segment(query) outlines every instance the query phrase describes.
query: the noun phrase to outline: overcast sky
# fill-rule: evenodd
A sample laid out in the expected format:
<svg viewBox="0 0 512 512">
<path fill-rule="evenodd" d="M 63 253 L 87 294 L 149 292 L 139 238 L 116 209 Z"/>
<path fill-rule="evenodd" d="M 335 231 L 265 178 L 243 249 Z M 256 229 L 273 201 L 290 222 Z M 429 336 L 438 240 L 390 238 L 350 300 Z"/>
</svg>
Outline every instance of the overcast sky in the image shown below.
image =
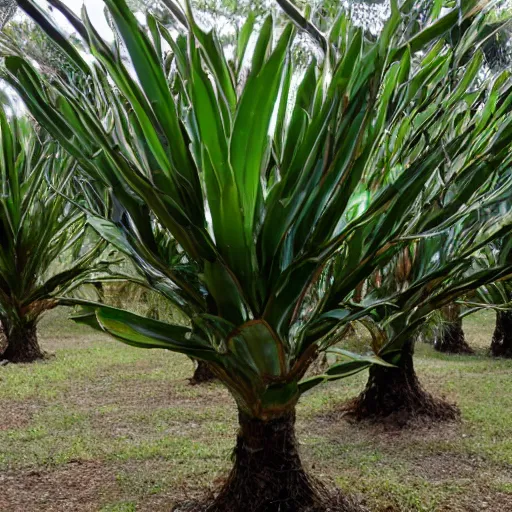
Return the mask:
<svg viewBox="0 0 512 512">
<path fill-rule="evenodd" d="M 103 36 L 107 36 L 110 30 L 103 13 L 104 11 L 104 5 L 103 0 L 63 0 L 63 2 L 80 15 L 81 8 L 84 3 L 87 9 L 88 14 L 94 26 Z"/>
</svg>

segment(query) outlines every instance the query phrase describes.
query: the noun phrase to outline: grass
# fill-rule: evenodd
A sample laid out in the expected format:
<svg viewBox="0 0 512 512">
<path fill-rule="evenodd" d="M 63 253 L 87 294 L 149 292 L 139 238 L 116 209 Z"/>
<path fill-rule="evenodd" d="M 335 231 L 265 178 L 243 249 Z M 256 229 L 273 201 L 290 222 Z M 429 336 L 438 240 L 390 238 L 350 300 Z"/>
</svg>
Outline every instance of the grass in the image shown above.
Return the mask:
<svg viewBox="0 0 512 512">
<path fill-rule="evenodd" d="M 230 466 L 229 458 L 236 431 L 236 415 L 233 401 L 220 385 L 188 386 L 193 366 L 187 358 L 161 351 L 145 351 L 127 347 L 67 320 L 64 310 L 49 313 L 39 328 L 43 347 L 56 355 L 45 363 L 0 367 L 0 511 L 5 512 L 74 511 L 129 512 L 170 511 L 175 501 L 197 496 L 219 483 Z M 312 392 L 299 406 L 298 432 L 305 461 L 315 475 L 334 483 L 348 492 L 363 496 L 370 510 L 382 512 L 512 511 L 512 395 L 509 390 L 512 374 L 512 361 L 494 360 L 486 355 L 494 322 L 493 313 L 480 313 L 464 320 L 468 342 L 478 351 L 476 356 L 447 356 L 436 353 L 427 345 L 418 345 L 416 363 L 421 381 L 430 391 L 460 404 L 463 422 L 400 431 L 348 424 L 336 412 L 338 405 L 361 391 L 366 375 L 362 374 Z"/>
</svg>

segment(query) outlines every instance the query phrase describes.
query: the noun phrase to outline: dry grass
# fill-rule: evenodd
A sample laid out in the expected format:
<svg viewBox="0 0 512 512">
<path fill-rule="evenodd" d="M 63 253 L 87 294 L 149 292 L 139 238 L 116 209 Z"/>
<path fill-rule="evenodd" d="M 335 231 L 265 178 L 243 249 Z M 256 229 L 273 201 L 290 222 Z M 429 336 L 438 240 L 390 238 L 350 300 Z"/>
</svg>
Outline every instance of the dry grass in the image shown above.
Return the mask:
<svg viewBox="0 0 512 512">
<path fill-rule="evenodd" d="M 188 386 L 193 365 L 185 358 L 161 351 L 143 351 L 124 346 L 67 321 L 63 311 L 55 311 L 42 322 L 41 333 L 44 348 L 56 354 L 52 360 L 27 366 L 9 365 L 0 369 L 0 512 L 170 511 L 176 500 L 193 499 L 219 483 L 229 467 L 229 457 L 236 430 L 236 416 L 232 399 L 220 385 Z M 512 374 L 512 361 L 494 361 L 485 354 L 493 327 L 493 315 L 485 313 L 465 320 L 468 342 L 479 351 L 476 356 L 445 356 L 434 353 L 428 345 L 418 346 L 417 369 L 427 390 L 457 402 L 462 410 L 463 422 L 403 431 L 393 431 L 350 424 L 332 414 L 338 404 L 359 392 L 364 384 L 365 374 L 331 385 L 310 394 L 299 406 L 299 436 L 305 461 L 316 476 L 335 483 L 349 493 L 363 495 L 369 508 L 374 511 L 457 512 L 512 512 L 512 396 L 509 390 Z"/>
</svg>

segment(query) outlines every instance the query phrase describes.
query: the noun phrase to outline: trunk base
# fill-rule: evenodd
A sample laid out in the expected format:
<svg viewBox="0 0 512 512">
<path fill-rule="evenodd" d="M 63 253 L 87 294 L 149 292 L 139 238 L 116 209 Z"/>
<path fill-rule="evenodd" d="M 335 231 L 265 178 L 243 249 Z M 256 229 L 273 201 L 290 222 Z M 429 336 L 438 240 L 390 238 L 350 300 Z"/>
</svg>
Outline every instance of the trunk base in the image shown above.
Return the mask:
<svg viewBox="0 0 512 512">
<path fill-rule="evenodd" d="M 335 496 L 329 494 L 324 486 L 308 475 L 303 467 L 298 453 L 294 430 L 295 417 L 294 413 L 266 422 L 252 418 L 240 413 L 240 428 L 235 449 L 233 454 L 234 466 L 225 483 L 216 497 L 206 502 L 184 504 L 174 509 L 175 512 L 350 512 L 361 512 L 365 510 L 341 495 Z"/>
<path fill-rule="evenodd" d="M 492 356 L 497 357 L 512 358 L 512 312 L 508 311 L 498 311 L 496 318 L 496 325 L 492 340 L 490 351 Z"/>
<path fill-rule="evenodd" d="M 334 492 L 331 496 L 323 499 L 322 505 L 317 505 L 316 508 L 308 508 L 300 506 L 292 509 L 284 508 L 279 508 L 279 503 L 271 504 L 270 508 L 264 507 L 256 509 L 248 506 L 237 505 L 233 508 L 227 508 L 223 505 L 219 508 L 213 508 L 212 500 L 207 500 L 200 502 L 189 502 L 180 504 L 174 507 L 171 512 L 247 512 L 279 512 L 283 511 L 304 512 L 370 512 L 367 508 L 356 501 L 346 497 L 339 493 Z"/>
<path fill-rule="evenodd" d="M 394 368 L 374 367 L 370 369 L 370 376 L 365 390 L 357 397 L 345 404 L 342 410 L 347 417 L 356 421 L 367 421 L 389 425 L 403 427 L 416 420 L 429 420 L 435 422 L 454 420 L 459 419 L 460 411 L 456 406 L 432 395 L 423 389 L 414 371 L 411 358 L 411 366 L 404 368 Z"/>
<path fill-rule="evenodd" d="M 0 358 L 11 363 L 29 363 L 48 358 L 48 355 L 40 348 L 37 337 L 36 325 L 29 325 L 22 328 L 16 329 L 12 329 L 9 333 L 5 333 L 7 346 Z"/>
<path fill-rule="evenodd" d="M 440 336 L 435 340 L 434 345 L 435 350 L 445 353 L 456 354 L 474 354 L 474 350 L 466 342 L 461 322 L 461 321 L 448 325 Z"/>
<path fill-rule="evenodd" d="M 194 372 L 193 376 L 189 379 L 190 385 L 197 385 L 207 383 L 216 380 L 216 376 L 215 376 L 206 362 L 202 361 L 196 361 L 197 365 Z"/>
</svg>

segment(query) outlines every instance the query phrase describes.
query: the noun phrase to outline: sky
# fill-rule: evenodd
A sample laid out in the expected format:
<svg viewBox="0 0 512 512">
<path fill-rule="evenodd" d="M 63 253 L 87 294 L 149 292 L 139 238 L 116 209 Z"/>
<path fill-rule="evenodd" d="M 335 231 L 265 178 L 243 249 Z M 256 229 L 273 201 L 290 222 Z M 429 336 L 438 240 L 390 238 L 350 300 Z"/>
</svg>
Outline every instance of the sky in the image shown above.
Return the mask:
<svg viewBox="0 0 512 512">
<path fill-rule="evenodd" d="M 83 4 L 85 4 L 88 14 L 93 24 L 100 34 L 107 38 L 109 33 L 111 33 L 110 29 L 103 14 L 104 8 L 103 0 L 63 0 L 64 3 L 79 15 Z"/>
</svg>

